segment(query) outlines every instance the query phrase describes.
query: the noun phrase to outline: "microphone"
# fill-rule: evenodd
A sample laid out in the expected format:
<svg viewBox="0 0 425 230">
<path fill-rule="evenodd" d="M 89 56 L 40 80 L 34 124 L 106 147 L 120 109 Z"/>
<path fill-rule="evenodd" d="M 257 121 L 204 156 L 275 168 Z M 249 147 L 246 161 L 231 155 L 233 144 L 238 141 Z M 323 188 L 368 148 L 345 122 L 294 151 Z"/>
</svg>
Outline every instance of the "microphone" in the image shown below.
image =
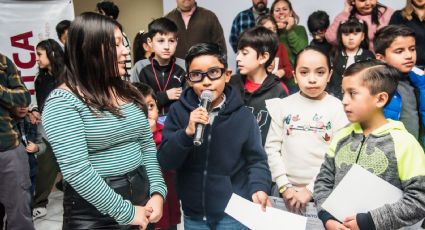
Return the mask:
<svg viewBox="0 0 425 230">
<path fill-rule="evenodd" d="M 204 108 L 209 112 L 211 108 L 212 99 L 213 95 L 211 91 L 209 90 L 205 90 L 201 92 L 200 101 L 201 99 L 200 106 Z M 204 124 L 197 123 L 196 126 L 194 138 L 193 142 L 195 146 L 199 146 L 202 145 L 203 141 L 203 137 L 205 126 Z"/>
</svg>

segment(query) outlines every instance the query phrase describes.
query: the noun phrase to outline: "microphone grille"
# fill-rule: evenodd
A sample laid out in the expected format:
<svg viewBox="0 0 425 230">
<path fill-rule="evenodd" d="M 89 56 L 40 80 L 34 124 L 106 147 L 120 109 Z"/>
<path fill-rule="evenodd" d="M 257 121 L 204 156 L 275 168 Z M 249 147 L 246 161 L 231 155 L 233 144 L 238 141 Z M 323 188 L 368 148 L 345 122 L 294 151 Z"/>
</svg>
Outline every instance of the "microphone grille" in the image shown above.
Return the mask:
<svg viewBox="0 0 425 230">
<path fill-rule="evenodd" d="M 213 95 L 213 93 L 209 90 L 206 90 L 202 91 L 200 98 L 202 99 L 206 99 L 207 100 L 212 101 Z"/>
</svg>

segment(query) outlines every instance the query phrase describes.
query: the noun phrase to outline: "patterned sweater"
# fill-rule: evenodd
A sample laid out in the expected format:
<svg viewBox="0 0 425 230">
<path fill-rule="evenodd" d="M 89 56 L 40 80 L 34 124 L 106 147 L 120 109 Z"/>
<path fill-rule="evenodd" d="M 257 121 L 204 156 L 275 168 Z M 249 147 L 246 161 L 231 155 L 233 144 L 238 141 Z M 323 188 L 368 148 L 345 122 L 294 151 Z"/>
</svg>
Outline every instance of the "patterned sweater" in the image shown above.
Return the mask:
<svg viewBox="0 0 425 230">
<path fill-rule="evenodd" d="M 129 224 L 135 216 L 135 208 L 129 201 L 124 199 L 105 183 L 102 178 L 122 175 L 135 169 L 141 165 L 145 165 L 150 185 L 150 193 L 158 193 L 166 198 L 166 187 L 156 157 L 156 149 L 147 119 L 142 111 L 134 103 L 123 104 L 120 108 L 124 117 L 118 118 L 107 111 L 95 116 L 84 103 L 69 91 L 62 89 L 54 89 L 46 100 L 42 118 L 47 135 L 62 172 L 64 178 L 83 198 L 96 207 L 99 211 L 112 217 L 120 224 Z"/>
<path fill-rule="evenodd" d="M 328 220 L 334 218 L 320 207 L 350 169 L 353 164 L 356 163 L 403 191 L 403 197 L 397 202 L 393 204 L 387 204 L 374 210 L 370 210 L 367 214 L 357 214 L 357 222 L 361 229 L 398 229 L 404 226 L 409 226 L 415 224 L 425 217 L 425 157 L 424 152 L 420 145 L 412 135 L 408 133 L 401 122 L 388 120 L 388 123 L 373 131 L 369 136 L 365 137 L 361 126 L 357 123 L 352 124 L 341 130 L 334 137 L 331 142 L 327 155 L 315 182 L 314 193 L 314 199 L 318 207 L 319 217 L 324 223 Z"/>
</svg>

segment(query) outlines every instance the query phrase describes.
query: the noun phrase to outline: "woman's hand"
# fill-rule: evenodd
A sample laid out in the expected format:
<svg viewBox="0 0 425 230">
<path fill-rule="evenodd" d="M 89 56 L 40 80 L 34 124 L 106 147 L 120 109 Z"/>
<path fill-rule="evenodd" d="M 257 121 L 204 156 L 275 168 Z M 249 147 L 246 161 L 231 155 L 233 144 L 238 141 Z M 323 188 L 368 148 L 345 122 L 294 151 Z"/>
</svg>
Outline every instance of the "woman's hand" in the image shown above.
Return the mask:
<svg viewBox="0 0 425 230">
<path fill-rule="evenodd" d="M 261 191 L 256 191 L 252 196 L 252 200 L 253 202 L 261 205 L 264 212 L 265 210 L 266 212 L 266 206 L 272 207 L 272 206 L 267 194 L 265 192 Z"/>
<path fill-rule="evenodd" d="M 163 213 L 163 205 L 164 201 L 163 197 L 159 194 L 154 194 L 149 200 L 145 206 L 146 208 L 150 208 L 152 211 L 148 219 L 150 223 L 154 223 L 158 222 L 161 218 Z"/>
<path fill-rule="evenodd" d="M 135 206 L 135 211 L 136 209 L 135 215 L 133 219 L 130 223 L 130 225 L 135 225 L 140 226 L 140 229 L 146 229 L 147 225 L 149 224 L 149 220 L 148 219 L 152 212 L 152 208 L 141 206 Z"/>
</svg>

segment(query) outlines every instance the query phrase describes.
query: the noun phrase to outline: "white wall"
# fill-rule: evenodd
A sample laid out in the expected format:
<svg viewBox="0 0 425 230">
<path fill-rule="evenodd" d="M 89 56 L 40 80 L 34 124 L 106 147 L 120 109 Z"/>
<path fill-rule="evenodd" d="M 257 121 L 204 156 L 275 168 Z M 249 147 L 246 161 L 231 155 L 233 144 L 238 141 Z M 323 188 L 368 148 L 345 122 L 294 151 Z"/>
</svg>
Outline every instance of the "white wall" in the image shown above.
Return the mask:
<svg viewBox="0 0 425 230">
<path fill-rule="evenodd" d="M 198 5 L 206 8 L 212 11 L 216 14 L 220 21 L 224 31 L 225 38 L 227 42 L 228 55 L 229 67 L 233 69 L 235 68 L 235 55 L 231 47 L 228 42 L 232 22 L 234 18 L 239 12 L 252 6 L 252 1 L 248 0 L 197 0 Z M 292 0 L 294 10 L 300 17 L 300 24 L 304 25 L 307 28 L 306 24 L 308 16 L 313 12 L 317 10 L 325 10 L 330 16 L 331 21 L 337 14 L 343 10 L 345 0 Z M 379 0 L 383 4 L 391 7 L 394 9 L 401 9 L 405 4 L 405 0 Z M 176 7 L 176 2 L 173 0 L 163 0 L 164 14 Z M 273 1 L 269 0 L 268 5 L 270 6 Z"/>
</svg>

